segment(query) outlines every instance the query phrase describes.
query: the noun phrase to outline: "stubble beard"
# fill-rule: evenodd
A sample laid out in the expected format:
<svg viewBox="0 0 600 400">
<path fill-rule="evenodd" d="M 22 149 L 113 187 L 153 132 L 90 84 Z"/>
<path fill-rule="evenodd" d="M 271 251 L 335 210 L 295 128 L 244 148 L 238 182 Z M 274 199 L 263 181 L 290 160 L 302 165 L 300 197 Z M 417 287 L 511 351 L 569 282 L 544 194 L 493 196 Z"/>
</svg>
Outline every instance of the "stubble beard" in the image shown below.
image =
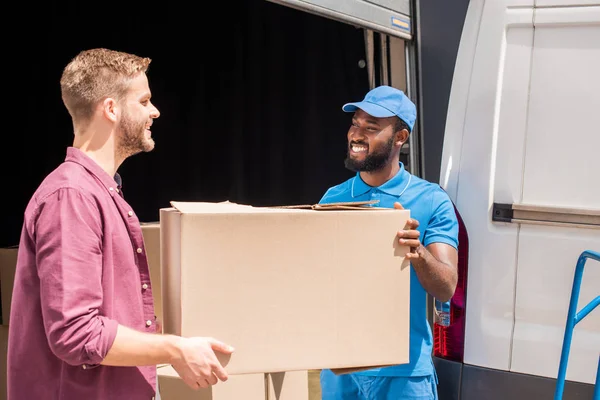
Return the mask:
<svg viewBox="0 0 600 400">
<path fill-rule="evenodd" d="M 120 123 L 119 130 L 120 132 L 119 149 L 118 153 L 124 158 L 126 158 L 141 152 L 149 152 L 154 149 L 155 143 L 153 139 L 145 137 L 145 130 L 147 121 L 139 122 L 134 121 L 128 113 L 123 113 L 123 117 Z"/>
<path fill-rule="evenodd" d="M 357 160 L 351 157 L 350 143 L 348 146 L 347 156 L 344 163 L 346 168 L 355 172 L 376 172 L 381 170 L 389 164 L 392 154 L 394 141 L 393 137 L 388 140 L 384 147 L 365 156 L 364 160 Z"/>
</svg>

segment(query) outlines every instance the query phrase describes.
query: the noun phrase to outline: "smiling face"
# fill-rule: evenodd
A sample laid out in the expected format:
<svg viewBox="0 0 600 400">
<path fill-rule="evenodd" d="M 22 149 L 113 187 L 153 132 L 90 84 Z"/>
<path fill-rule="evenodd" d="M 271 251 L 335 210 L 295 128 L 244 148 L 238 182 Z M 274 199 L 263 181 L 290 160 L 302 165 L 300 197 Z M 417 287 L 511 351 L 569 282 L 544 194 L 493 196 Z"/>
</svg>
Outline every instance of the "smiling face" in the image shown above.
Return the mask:
<svg viewBox="0 0 600 400">
<path fill-rule="evenodd" d="M 129 89 L 125 97 L 121 100 L 122 106 L 122 111 L 118 123 L 118 152 L 125 158 L 140 152 L 148 152 L 154 149 L 155 143 L 151 136 L 150 128 L 153 122 L 153 119 L 158 118 L 160 114 L 158 110 L 150 101 L 151 95 L 146 74 L 142 73 L 132 79 Z"/>
<path fill-rule="evenodd" d="M 397 155 L 401 146 L 405 141 L 400 140 L 395 128 L 396 128 L 397 117 L 376 118 L 368 114 L 359 108 L 354 114 L 352 120 L 352 124 L 348 132 L 348 151 L 345 166 L 352 171 L 363 172 L 375 172 L 381 170 L 392 162 L 397 162 Z"/>
</svg>

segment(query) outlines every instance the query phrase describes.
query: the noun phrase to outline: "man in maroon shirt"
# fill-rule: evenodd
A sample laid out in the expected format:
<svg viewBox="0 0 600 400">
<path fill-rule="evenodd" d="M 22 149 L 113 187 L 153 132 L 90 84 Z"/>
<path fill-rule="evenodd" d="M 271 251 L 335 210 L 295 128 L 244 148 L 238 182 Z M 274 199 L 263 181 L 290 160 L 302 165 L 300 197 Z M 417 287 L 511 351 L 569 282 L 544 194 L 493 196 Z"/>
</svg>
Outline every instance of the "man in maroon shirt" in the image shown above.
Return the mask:
<svg viewBox="0 0 600 400">
<path fill-rule="evenodd" d="M 60 82 L 63 101 L 73 120 L 74 134 L 73 146 L 68 148 L 66 158 L 41 184 L 26 207 L 18 257 L 9 327 L 8 354 L 8 399 L 13 400 L 47 399 L 52 400 L 121 400 L 150 400 L 156 396 L 156 364 L 171 364 L 187 384 L 193 388 L 204 388 L 227 379 L 227 374 L 217 359 L 215 352 L 230 354 L 233 348 L 212 338 L 185 338 L 157 333 L 148 263 L 139 220 L 123 197 L 117 170 L 125 159 L 137 153 L 150 151 L 155 147 L 150 128 L 159 111 L 150 101 L 151 94 L 146 73 L 151 59 L 105 49 L 94 49 L 79 53 L 65 68 Z"/>
</svg>

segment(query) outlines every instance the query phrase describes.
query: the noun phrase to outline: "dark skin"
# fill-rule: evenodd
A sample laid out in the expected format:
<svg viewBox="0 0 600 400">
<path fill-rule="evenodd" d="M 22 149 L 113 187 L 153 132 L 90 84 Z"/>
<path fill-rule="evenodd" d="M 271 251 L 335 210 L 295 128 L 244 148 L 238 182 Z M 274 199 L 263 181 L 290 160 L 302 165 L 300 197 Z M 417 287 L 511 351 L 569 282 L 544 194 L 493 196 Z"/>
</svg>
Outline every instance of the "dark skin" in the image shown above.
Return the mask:
<svg viewBox="0 0 600 400">
<path fill-rule="evenodd" d="M 403 229 L 398 232 L 399 243 L 410 247 L 406 257 L 411 263 L 423 288 L 430 294 L 442 302 L 448 301 L 452 296 L 456 288 L 458 278 L 457 274 L 458 252 L 454 247 L 443 243 L 434 243 L 424 247 L 420 241 L 419 221 L 411 217 Z M 348 132 L 348 142 L 351 147 L 349 156 L 353 159 L 360 161 L 368 154 L 384 148 L 392 137 L 393 143 L 389 158 L 383 168 L 369 172 L 361 171 L 360 175 L 364 182 L 373 187 L 379 186 L 391 179 L 398 173 L 400 167 L 398 163 L 401 147 L 410 138 L 408 129 L 396 130 L 397 117 L 379 118 L 374 117 L 359 109 L 353 115 L 352 124 Z M 400 203 L 395 202 L 394 209 L 404 209 Z M 353 148 L 358 151 L 352 151 L 352 144 L 357 145 Z"/>
</svg>

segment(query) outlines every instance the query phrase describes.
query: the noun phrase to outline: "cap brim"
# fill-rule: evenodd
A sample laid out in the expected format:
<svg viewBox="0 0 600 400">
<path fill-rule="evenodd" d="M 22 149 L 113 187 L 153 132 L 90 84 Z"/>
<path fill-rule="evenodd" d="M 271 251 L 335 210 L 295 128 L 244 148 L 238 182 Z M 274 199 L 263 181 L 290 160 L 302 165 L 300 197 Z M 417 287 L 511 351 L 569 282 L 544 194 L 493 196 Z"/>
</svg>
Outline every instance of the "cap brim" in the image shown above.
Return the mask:
<svg viewBox="0 0 600 400">
<path fill-rule="evenodd" d="M 346 112 L 353 112 L 359 109 L 364 111 L 370 115 L 377 118 L 383 118 L 390 117 L 396 115 L 396 114 L 385 108 L 376 104 L 371 103 L 362 101 L 364 102 L 346 103 L 341 109 Z"/>
</svg>

